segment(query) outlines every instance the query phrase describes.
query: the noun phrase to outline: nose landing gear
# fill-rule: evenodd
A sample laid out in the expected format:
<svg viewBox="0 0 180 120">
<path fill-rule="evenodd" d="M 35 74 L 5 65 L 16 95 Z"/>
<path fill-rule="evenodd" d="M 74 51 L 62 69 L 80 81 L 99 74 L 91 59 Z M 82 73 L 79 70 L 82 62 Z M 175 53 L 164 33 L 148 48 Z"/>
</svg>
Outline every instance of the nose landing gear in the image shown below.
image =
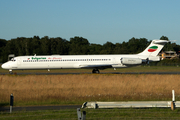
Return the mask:
<svg viewBox="0 0 180 120">
<path fill-rule="evenodd" d="M 9 74 L 13 74 L 12 70 L 10 68 L 9 70 Z"/>
</svg>

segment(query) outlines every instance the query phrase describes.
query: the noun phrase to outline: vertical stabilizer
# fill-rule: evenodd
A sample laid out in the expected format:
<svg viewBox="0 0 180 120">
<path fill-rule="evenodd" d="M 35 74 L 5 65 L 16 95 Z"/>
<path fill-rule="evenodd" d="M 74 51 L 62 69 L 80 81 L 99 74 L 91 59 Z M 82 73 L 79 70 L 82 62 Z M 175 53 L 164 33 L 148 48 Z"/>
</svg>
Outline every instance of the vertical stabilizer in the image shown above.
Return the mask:
<svg viewBox="0 0 180 120">
<path fill-rule="evenodd" d="M 153 40 L 149 46 L 142 52 L 137 55 L 141 55 L 149 57 L 151 57 L 149 56 L 153 57 L 157 56 L 160 51 L 161 51 L 165 44 L 169 42 L 168 40 Z"/>
</svg>

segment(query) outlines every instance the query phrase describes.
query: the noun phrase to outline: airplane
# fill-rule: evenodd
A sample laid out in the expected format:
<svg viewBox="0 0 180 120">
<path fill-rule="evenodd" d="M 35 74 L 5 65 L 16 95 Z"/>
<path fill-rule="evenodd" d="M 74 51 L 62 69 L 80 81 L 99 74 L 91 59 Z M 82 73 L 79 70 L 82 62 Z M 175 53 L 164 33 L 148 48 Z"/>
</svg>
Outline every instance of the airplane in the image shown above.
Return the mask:
<svg viewBox="0 0 180 120">
<path fill-rule="evenodd" d="M 118 68 L 122 68 L 136 66 L 153 61 L 160 61 L 160 56 L 157 56 L 166 43 L 170 42 L 166 40 L 152 40 L 152 41 L 148 47 L 142 52 L 138 54 L 127 54 L 107 55 L 52 55 L 48 56 L 48 55 L 39 56 L 33 55 L 35 56 L 18 56 L 13 58 L 9 61 L 5 63 L 0 66 L 4 69 L 9 69 L 9 72 L 12 73 L 12 70 L 16 70 L 35 69 L 48 69 L 46 70 L 55 69 L 66 69 L 77 68 L 92 69 L 92 73 L 100 73 L 99 69 L 100 70 L 102 70 L 108 68 L 114 68 L 114 69 Z"/>
</svg>

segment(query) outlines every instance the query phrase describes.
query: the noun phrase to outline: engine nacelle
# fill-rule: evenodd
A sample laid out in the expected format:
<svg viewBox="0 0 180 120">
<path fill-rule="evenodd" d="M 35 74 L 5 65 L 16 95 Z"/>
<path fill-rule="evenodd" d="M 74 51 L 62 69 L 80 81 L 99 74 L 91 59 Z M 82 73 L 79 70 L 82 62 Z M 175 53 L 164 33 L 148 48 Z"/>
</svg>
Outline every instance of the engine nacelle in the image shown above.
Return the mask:
<svg viewBox="0 0 180 120">
<path fill-rule="evenodd" d="M 122 64 L 127 65 L 137 65 L 142 64 L 142 60 L 138 58 L 122 58 L 121 61 Z"/>
<path fill-rule="evenodd" d="M 160 56 L 154 56 L 156 57 L 150 56 L 149 59 L 149 61 L 160 61 Z"/>
</svg>

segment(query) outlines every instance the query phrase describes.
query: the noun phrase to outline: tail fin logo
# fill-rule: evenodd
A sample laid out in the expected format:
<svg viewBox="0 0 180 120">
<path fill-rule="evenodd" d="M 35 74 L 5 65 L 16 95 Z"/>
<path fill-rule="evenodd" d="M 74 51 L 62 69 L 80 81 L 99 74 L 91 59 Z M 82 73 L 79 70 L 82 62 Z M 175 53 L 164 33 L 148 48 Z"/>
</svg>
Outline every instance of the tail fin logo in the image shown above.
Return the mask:
<svg viewBox="0 0 180 120">
<path fill-rule="evenodd" d="M 148 51 L 151 52 L 153 52 L 157 50 L 158 46 L 152 46 L 150 47 L 149 47 Z"/>
</svg>

